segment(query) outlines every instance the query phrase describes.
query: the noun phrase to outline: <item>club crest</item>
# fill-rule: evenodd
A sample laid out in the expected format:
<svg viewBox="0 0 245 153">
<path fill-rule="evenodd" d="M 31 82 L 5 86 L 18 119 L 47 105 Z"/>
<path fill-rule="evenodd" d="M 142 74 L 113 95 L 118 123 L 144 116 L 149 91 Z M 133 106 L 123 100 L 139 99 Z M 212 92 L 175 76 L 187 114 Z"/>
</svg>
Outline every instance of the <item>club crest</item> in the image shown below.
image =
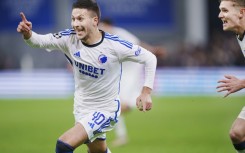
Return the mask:
<svg viewBox="0 0 245 153">
<path fill-rule="evenodd" d="M 103 54 L 101 54 L 98 58 L 99 63 L 103 64 L 107 62 L 107 56 L 106 56 Z"/>
</svg>

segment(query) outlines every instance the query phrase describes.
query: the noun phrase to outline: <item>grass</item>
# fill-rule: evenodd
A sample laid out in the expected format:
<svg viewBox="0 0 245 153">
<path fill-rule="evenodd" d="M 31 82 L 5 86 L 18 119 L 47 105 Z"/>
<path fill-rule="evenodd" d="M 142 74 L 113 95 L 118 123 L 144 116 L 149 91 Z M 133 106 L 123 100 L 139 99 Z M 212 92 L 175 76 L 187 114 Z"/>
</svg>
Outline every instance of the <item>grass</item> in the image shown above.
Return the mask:
<svg viewBox="0 0 245 153">
<path fill-rule="evenodd" d="M 193 96 L 191 97 L 154 97 L 154 102 L 153 109 L 149 112 L 145 113 L 134 110 L 125 116 L 129 134 L 130 140 L 129 144 L 122 147 L 114 148 L 110 144 L 114 137 L 114 132 L 107 133 L 109 148 L 114 153 L 193 153 L 228 153 L 235 152 L 228 136 L 229 130 L 232 123 L 244 105 L 244 97 L 230 97 L 226 98 L 216 97 L 205 97 Z M 30 152 L 41 153 L 45 152 L 50 153 L 54 152 L 56 140 L 63 132 L 73 126 L 74 122 L 72 111 L 73 104 L 72 99 L 54 100 L 56 99 L 30 100 L 0 100 L 0 150 L 4 153 L 23 153 Z M 79 153 L 86 152 L 86 147 L 82 146 L 74 152 Z"/>
</svg>

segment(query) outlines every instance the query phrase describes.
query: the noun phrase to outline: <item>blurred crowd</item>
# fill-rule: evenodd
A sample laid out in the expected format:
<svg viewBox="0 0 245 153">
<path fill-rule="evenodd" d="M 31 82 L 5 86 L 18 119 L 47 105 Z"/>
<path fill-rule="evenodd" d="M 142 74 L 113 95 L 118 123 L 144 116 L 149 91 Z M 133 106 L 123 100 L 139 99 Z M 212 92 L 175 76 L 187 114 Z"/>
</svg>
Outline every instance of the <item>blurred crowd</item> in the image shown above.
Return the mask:
<svg viewBox="0 0 245 153">
<path fill-rule="evenodd" d="M 230 33 L 226 34 L 223 32 L 216 32 L 211 35 L 208 43 L 204 45 L 194 45 L 188 44 L 184 42 L 177 42 L 174 48 L 170 49 L 166 48 L 166 52 L 167 52 L 166 56 L 158 58 L 158 67 L 206 67 L 229 66 L 245 66 L 245 59 L 242 53 L 235 36 Z M 0 48 L 0 70 L 7 69 L 20 69 L 21 65 L 21 61 L 20 57 L 14 55 L 9 51 L 4 51 Z M 42 61 L 42 62 L 51 64 L 46 66 L 48 68 L 52 68 L 52 62 L 46 62 Z M 66 66 L 62 61 L 59 68 L 65 68 Z M 35 69 L 35 64 L 34 67 Z"/>
<path fill-rule="evenodd" d="M 168 56 L 166 56 L 166 58 L 158 60 L 158 66 L 179 67 L 209 67 L 232 66 L 241 66 L 245 65 L 245 59 L 242 53 L 235 36 L 231 33 L 225 34 L 222 32 L 216 32 L 211 35 L 208 43 L 204 45 L 191 45 L 186 43 L 180 42 L 174 50 L 168 51 Z"/>
</svg>

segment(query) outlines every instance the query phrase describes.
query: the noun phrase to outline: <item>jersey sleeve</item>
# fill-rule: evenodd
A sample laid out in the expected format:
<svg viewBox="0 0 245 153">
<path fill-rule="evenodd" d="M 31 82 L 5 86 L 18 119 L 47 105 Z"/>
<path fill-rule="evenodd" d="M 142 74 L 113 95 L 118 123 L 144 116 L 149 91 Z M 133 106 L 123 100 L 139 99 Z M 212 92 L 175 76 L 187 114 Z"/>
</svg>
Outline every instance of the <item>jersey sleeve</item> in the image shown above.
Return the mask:
<svg viewBox="0 0 245 153">
<path fill-rule="evenodd" d="M 64 35 L 64 31 L 62 32 L 51 34 L 53 33 L 46 34 L 44 35 L 38 34 L 33 31 L 32 32 L 32 36 L 27 40 L 24 41 L 29 45 L 29 46 L 37 48 L 43 48 L 47 50 L 48 51 L 56 50 L 60 50 L 64 52 L 65 54 L 67 51 L 67 44 L 69 37 L 69 35 Z"/>
<path fill-rule="evenodd" d="M 145 79 L 144 86 L 146 86 L 152 89 L 153 89 L 155 74 L 157 62 L 156 56 L 149 51 L 144 48 L 140 46 L 131 44 L 132 45 L 125 46 L 120 48 L 122 49 L 118 52 L 120 62 L 129 61 L 140 63 L 145 65 Z"/>
</svg>

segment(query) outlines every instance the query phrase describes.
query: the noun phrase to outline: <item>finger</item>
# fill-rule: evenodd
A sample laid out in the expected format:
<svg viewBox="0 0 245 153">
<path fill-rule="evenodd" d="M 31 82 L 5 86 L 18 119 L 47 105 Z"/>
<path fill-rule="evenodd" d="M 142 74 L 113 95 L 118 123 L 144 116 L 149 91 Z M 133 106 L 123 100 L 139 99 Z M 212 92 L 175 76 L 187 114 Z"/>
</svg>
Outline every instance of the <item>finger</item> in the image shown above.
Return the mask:
<svg viewBox="0 0 245 153">
<path fill-rule="evenodd" d="M 151 109 L 152 108 L 148 108 L 147 110 L 146 108 L 146 111 L 150 111 Z"/>
<path fill-rule="evenodd" d="M 23 22 L 21 22 L 20 26 L 21 24 L 22 28 L 28 31 L 30 31 L 30 27 L 26 24 Z"/>
<path fill-rule="evenodd" d="M 23 12 L 20 12 L 20 16 L 21 16 L 23 22 L 28 22 Z"/>
<path fill-rule="evenodd" d="M 147 103 L 146 107 L 146 111 L 148 109 L 151 109 L 152 105 L 152 103 Z"/>
<path fill-rule="evenodd" d="M 230 75 L 225 75 L 224 77 L 228 79 L 232 79 L 234 77 Z"/>
<path fill-rule="evenodd" d="M 136 105 L 138 109 L 139 107 L 140 99 L 138 97 L 136 100 Z"/>
<path fill-rule="evenodd" d="M 228 92 L 224 97 L 224 98 L 228 97 L 231 93 L 232 92 Z"/>
<path fill-rule="evenodd" d="M 146 102 L 142 102 L 143 108 L 143 112 L 147 111 L 146 110 Z"/>
<path fill-rule="evenodd" d="M 225 84 L 224 84 L 217 86 L 216 89 L 227 87 L 227 85 Z"/>
<path fill-rule="evenodd" d="M 217 91 L 218 92 L 228 91 L 230 89 L 226 88 L 224 88 Z"/>
<path fill-rule="evenodd" d="M 218 83 L 227 83 L 229 81 L 227 80 L 219 80 Z"/>
</svg>

